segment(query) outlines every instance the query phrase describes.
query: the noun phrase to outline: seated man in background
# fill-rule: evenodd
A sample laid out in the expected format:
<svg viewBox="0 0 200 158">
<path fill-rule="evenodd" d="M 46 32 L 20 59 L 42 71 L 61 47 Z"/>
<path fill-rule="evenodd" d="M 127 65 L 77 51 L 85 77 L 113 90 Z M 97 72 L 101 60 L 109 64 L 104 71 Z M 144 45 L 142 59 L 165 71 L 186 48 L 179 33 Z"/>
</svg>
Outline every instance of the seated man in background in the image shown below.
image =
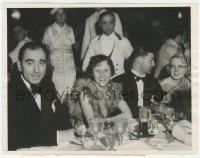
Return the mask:
<svg viewBox="0 0 200 158">
<path fill-rule="evenodd" d="M 48 146 L 57 145 L 57 129 L 71 128 L 71 123 L 66 121 L 68 121 L 66 108 L 60 104 L 55 87 L 52 81 L 46 78 L 47 63 L 48 57 L 48 52 L 42 44 L 38 44 L 33 42 L 29 42 L 24 45 L 20 50 L 17 65 L 20 72 L 16 77 L 10 79 L 8 86 L 8 150 L 15 150 L 21 148 L 31 147 L 38 146 Z"/>
<path fill-rule="evenodd" d="M 13 35 L 14 39 L 17 43 L 17 45 L 15 49 L 9 53 L 10 58 L 11 56 L 12 62 L 13 64 L 17 63 L 18 59 L 18 57 L 19 51 L 24 44 L 28 42 L 31 42 L 31 40 L 28 36 L 28 32 L 23 25 L 19 24 L 16 24 L 13 28 Z"/>
<path fill-rule="evenodd" d="M 126 73 L 121 75 L 114 78 L 113 79 L 114 82 L 122 82 L 123 84 L 123 91 L 124 89 L 123 95 L 122 93 L 124 99 L 127 103 L 130 109 L 131 109 L 132 115 L 135 119 L 139 117 L 139 107 L 144 106 L 151 106 L 151 100 L 160 101 L 162 100 L 164 93 L 157 79 L 156 79 L 150 74 L 152 69 L 155 65 L 154 60 L 154 54 L 151 52 L 143 50 L 143 48 L 139 47 L 137 47 L 132 53 L 128 61 L 129 68 L 126 72 Z"/>
</svg>

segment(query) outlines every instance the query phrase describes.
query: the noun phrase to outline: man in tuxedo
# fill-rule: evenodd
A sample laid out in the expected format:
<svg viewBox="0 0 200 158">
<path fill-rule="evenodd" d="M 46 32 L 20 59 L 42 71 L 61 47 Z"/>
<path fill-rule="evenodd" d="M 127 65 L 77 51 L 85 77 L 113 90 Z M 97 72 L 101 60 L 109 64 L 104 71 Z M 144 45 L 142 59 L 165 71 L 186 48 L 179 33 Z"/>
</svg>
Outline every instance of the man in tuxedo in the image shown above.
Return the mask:
<svg viewBox="0 0 200 158">
<path fill-rule="evenodd" d="M 70 122 L 67 118 L 67 108 L 61 105 L 56 93 L 55 87 L 53 83 L 46 75 L 46 71 L 48 66 L 47 62 L 48 58 L 48 52 L 45 47 L 41 44 L 36 43 L 32 42 L 28 42 L 20 49 L 17 64 L 19 72 L 16 77 L 12 78 L 11 79 L 8 84 L 8 150 L 15 150 L 21 148 L 31 147 L 36 146 L 48 146 L 57 145 L 57 130 L 65 128 L 71 128 Z"/>
<path fill-rule="evenodd" d="M 161 101 L 164 93 L 157 79 L 156 79 L 150 74 L 152 69 L 155 65 L 154 60 L 154 53 L 143 50 L 143 48 L 139 47 L 137 47 L 133 52 L 130 57 L 128 61 L 128 70 L 123 74 L 114 78 L 113 77 L 113 81 L 118 82 L 122 82 L 123 84 L 123 92 L 121 92 L 123 98 L 127 103 L 128 104 L 134 118 L 138 118 L 139 116 L 139 107 L 144 106 L 150 106 L 151 104 L 151 100 L 153 99 L 156 101 Z"/>
</svg>

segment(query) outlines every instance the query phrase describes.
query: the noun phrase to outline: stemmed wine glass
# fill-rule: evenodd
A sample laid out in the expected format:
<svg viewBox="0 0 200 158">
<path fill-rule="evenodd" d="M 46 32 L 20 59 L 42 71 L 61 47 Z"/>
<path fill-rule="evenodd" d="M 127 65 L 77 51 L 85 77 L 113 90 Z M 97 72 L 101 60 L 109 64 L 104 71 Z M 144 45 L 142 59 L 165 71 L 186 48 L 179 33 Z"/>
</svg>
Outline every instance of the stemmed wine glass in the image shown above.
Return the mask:
<svg viewBox="0 0 200 158">
<path fill-rule="evenodd" d="M 93 118 L 95 119 L 91 119 L 89 122 L 89 127 L 91 131 L 94 136 L 94 148 L 92 149 L 96 150 L 94 149 L 99 149 L 98 145 L 97 147 L 98 136 L 103 130 L 104 125 L 104 121 L 103 120 L 98 118 Z"/>
<path fill-rule="evenodd" d="M 116 130 L 114 125 L 114 121 L 112 121 L 108 119 L 108 120 L 105 121 L 105 125 L 104 132 L 106 141 L 108 146 L 109 146 L 109 150 L 111 151 L 112 150 L 116 150 L 112 147 L 114 147 L 116 138 L 117 136 Z"/>
<path fill-rule="evenodd" d="M 82 148 L 85 148 L 85 140 L 86 126 L 84 124 L 78 123 L 75 127 L 74 135 L 75 135 L 77 139 L 81 142 Z"/>
<path fill-rule="evenodd" d="M 128 122 L 127 118 L 120 118 L 116 120 L 115 121 L 115 128 L 118 135 L 118 143 L 119 145 L 122 144 L 123 140 L 123 135 L 126 131 L 128 126 Z"/>
</svg>

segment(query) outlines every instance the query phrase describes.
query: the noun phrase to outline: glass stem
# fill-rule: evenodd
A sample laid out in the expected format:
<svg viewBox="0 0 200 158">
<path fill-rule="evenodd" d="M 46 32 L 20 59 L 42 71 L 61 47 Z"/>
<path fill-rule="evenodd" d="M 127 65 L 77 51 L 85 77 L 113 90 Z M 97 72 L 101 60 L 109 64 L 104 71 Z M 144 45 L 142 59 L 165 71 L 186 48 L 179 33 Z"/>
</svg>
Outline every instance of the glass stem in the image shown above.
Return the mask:
<svg viewBox="0 0 200 158">
<path fill-rule="evenodd" d="M 122 137 L 119 133 L 118 138 L 118 145 L 121 145 L 122 141 Z"/>
<path fill-rule="evenodd" d="M 85 139 L 84 135 L 81 139 L 82 148 L 84 149 L 85 147 Z"/>
<path fill-rule="evenodd" d="M 95 136 L 94 139 L 94 147 L 96 150 L 97 144 L 98 136 Z"/>
</svg>

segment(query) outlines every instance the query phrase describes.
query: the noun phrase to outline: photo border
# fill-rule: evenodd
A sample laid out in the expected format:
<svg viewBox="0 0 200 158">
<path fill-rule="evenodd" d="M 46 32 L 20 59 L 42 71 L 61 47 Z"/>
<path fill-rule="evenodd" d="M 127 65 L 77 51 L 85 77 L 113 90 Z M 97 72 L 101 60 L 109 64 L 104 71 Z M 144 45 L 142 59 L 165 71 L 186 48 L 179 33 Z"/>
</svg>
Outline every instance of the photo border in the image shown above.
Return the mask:
<svg viewBox="0 0 200 158">
<path fill-rule="evenodd" d="M 3 96 L 2 98 L 3 104 L 2 116 L 3 118 L 2 125 L 3 129 L 2 131 L 3 139 L 2 154 L 30 155 L 52 154 L 55 155 L 84 155 L 125 155 L 169 155 L 173 154 L 177 155 L 181 154 L 193 154 L 197 153 L 198 143 L 198 114 L 197 116 L 198 111 L 197 107 L 198 89 L 198 74 L 197 69 L 198 71 L 198 43 L 197 34 L 198 30 L 197 19 L 198 18 L 197 13 L 197 9 L 198 5 L 193 3 L 182 4 L 178 3 L 152 3 L 154 4 L 146 3 L 140 3 L 134 4 L 130 3 L 122 4 L 105 4 L 79 3 L 81 4 L 73 3 L 75 4 L 69 3 L 12 3 L 3 3 L 3 10 L 2 8 L 3 16 L 3 21 L 2 25 L 3 29 L 3 72 L 3 88 L 2 92 Z M 176 151 L 145 151 L 141 153 L 141 151 L 113 151 L 115 152 L 109 151 L 80 151 L 77 153 L 77 151 L 37 151 L 37 153 L 34 151 L 7 151 L 7 52 L 7 13 L 6 9 L 11 8 L 56 8 L 54 7 L 71 8 L 87 8 L 100 7 L 113 8 L 136 7 L 191 7 L 191 53 L 191 72 L 192 78 L 191 76 L 192 92 L 192 151 L 184 151 L 180 150 Z"/>
</svg>

